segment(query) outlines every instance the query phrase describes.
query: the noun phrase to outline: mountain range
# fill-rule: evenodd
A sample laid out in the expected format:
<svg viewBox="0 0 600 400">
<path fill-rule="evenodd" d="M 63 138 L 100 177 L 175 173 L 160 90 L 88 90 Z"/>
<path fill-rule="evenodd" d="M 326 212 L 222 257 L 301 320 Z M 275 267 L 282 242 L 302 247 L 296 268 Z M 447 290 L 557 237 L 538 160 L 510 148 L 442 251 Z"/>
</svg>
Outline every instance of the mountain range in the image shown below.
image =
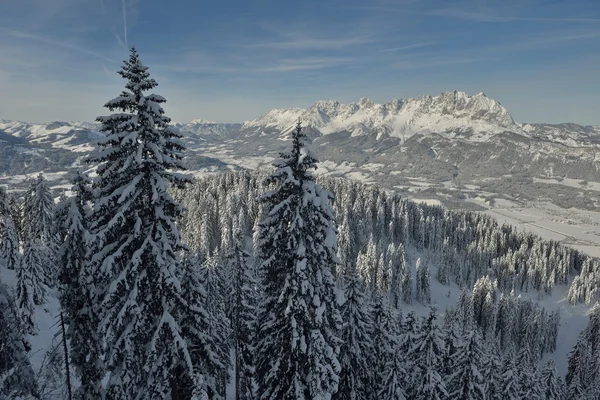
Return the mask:
<svg viewBox="0 0 600 400">
<path fill-rule="evenodd" d="M 313 142 L 322 163 L 318 173 L 346 177 L 380 185 L 416 197 L 421 196 L 437 198 L 451 207 L 471 207 L 462 200 L 473 194 L 521 200 L 550 199 L 554 204 L 594 209 L 599 201 L 597 193 L 582 183 L 575 191 L 570 187 L 540 183 L 539 179 L 598 181 L 597 158 L 600 148 L 600 126 L 584 126 L 573 123 L 553 124 L 515 122 L 506 108 L 483 93 L 470 96 L 463 92 L 453 91 L 434 96 L 426 95 L 408 99 L 395 99 L 383 104 L 377 104 L 367 98 L 361 98 L 357 103 L 344 104 L 331 100 L 319 101 L 307 108 L 275 109 L 255 119 L 239 123 L 218 123 L 199 119 L 184 123 L 174 123 L 173 127 L 184 135 L 188 148 L 187 167 L 197 173 L 227 169 L 258 168 L 268 165 L 285 147 L 299 117 Z M 60 172 L 79 165 L 82 157 L 102 134 L 97 132 L 98 126 L 95 122 L 54 122 L 42 124 L 0 120 L 0 173 L 7 179 L 8 175 L 35 173 L 42 170 Z"/>
</svg>

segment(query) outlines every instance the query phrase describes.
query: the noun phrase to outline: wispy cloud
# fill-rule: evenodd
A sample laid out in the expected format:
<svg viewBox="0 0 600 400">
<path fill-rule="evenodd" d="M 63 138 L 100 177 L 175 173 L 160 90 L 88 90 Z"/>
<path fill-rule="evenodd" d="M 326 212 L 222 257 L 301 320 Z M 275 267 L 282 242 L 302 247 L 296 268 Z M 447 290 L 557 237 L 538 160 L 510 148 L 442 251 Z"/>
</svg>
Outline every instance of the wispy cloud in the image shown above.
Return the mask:
<svg viewBox="0 0 600 400">
<path fill-rule="evenodd" d="M 397 47 L 389 48 L 381 50 L 381 52 L 390 52 L 401 51 L 420 48 L 432 46 L 437 44 L 439 42 L 435 42 L 431 41 L 432 42 L 427 42 L 410 44 Z"/>
<path fill-rule="evenodd" d="M 480 51 L 492 53 L 522 51 L 536 49 L 541 49 L 551 47 L 569 42 L 581 41 L 599 38 L 600 36 L 600 30 L 596 31 L 576 32 L 558 32 L 552 35 L 547 35 L 535 37 L 524 37 L 520 36 L 510 37 L 511 40 L 499 44 L 486 46 L 479 49 Z"/>
<path fill-rule="evenodd" d="M 125 47 L 128 48 L 128 43 L 127 38 L 128 34 L 127 19 L 126 0 L 122 0 L 122 8 L 123 28 L 123 35 Z"/>
<path fill-rule="evenodd" d="M 598 18 L 561 17 L 538 17 L 516 16 L 508 16 L 498 15 L 494 13 L 450 8 L 443 8 L 428 12 L 428 15 L 448 17 L 479 22 L 494 22 L 498 23 L 507 22 L 516 22 L 520 21 L 527 22 L 568 22 L 591 23 L 600 23 L 600 19 Z"/>
<path fill-rule="evenodd" d="M 481 7 L 483 10 L 456 7 L 452 8 L 440 8 L 431 10 L 405 7 L 401 8 L 378 6 L 347 6 L 343 8 L 351 9 L 399 14 L 429 16 L 445 17 L 478 22 L 502 23 L 515 22 L 551 22 L 574 23 L 592 23 L 590 24 L 600 23 L 600 18 L 586 17 L 571 17 L 567 16 L 561 17 L 530 16 L 522 15 L 502 15 L 489 8 Z"/>
<path fill-rule="evenodd" d="M 404 60 L 394 63 L 393 66 L 396 69 L 407 69 L 428 68 L 453 65 L 469 64 L 481 61 L 481 59 L 475 58 L 462 58 L 458 57 L 456 58 L 435 58 L 412 60 Z"/>
<path fill-rule="evenodd" d="M 17 31 L 0 27 L 0 30 L 5 32 L 6 34 L 15 38 L 23 39 L 37 42 L 51 45 L 78 52 L 82 54 L 89 55 L 108 62 L 114 62 L 114 60 L 99 53 L 77 45 L 67 42 L 63 40 L 54 39 L 44 36 L 37 35 L 29 33 Z"/>
<path fill-rule="evenodd" d="M 248 48 L 283 49 L 325 50 L 332 49 L 339 49 L 357 45 L 362 45 L 372 43 L 374 39 L 371 37 L 361 37 L 325 38 L 300 38 L 292 40 L 265 42 L 255 43 L 243 45 L 241 46 Z"/>
<path fill-rule="evenodd" d="M 309 58 L 283 59 L 270 66 L 267 66 L 256 69 L 257 72 L 286 72 L 303 71 L 324 69 L 336 67 L 343 65 L 347 65 L 355 61 L 355 58 L 343 57 L 328 57 L 318 58 L 312 57 Z"/>
</svg>

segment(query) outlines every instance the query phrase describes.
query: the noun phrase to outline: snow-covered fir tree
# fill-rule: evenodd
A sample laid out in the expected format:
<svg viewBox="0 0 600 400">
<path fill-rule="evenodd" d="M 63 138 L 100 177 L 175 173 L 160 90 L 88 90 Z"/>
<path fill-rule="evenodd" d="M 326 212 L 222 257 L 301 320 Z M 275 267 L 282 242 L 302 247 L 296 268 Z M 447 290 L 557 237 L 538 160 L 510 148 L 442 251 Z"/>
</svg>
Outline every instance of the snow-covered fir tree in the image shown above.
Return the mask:
<svg viewBox="0 0 600 400">
<path fill-rule="evenodd" d="M 39 245 L 39 241 L 35 240 L 28 240 L 25 244 L 24 253 L 17 268 L 17 284 L 15 297 L 17 312 L 22 323 L 24 331 L 29 334 L 34 334 L 35 330 L 35 323 L 34 319 L 35 305 L 40 305 L 45 302 L 46 292 L 46 288 L 43 282 L 43 274 L 40 255 L 38 249 Z"/>
<path fill-rule="evenodd" d="M 447 378 L 449 382 L 449 398 L 460 400 L 484 400 L 486 395 L 486 391 L 484 378 L 482 374 L 482 364 L 485 356 L 480 334 L 477 329 L 472 329 L 463 336 L 456 352 L 453 364 L 453 372 L 451 376 Z"/>
<path fill-rule="evenodd" d="M 229 257 L 229 261 L 232 265 L 233 273 L 232 291 L 230 294 L 232 298 L 233 307 L 231 319 L 233 343 L 235 354 L 235 376 L 236 400 L 252 400 L 256 398 L 255 353 L 257 318 L 258 283 L 253 269 L 249 263 L 250 255 L 245 248 L 245 238 L 239 229 L 234 237 L 234 247 Z"/>
<path fill-rule="evenodd" d="M 431 301 L 431 291 L 430 274 L 429 269 L 427 263 L 419 258 L 416 263 L 416 292 L 415 292 L 417 301 L 425 305 L 429 304 Z"/>
<path fill-rule="evenodd" d="M 17 269 L 17 279 L 18 283 L 17 298 L 19 304 L 27 297 L 30 297 L 34 305 L 40 305 L 45 303 L 48 289 L 44 282 L 44 273 L 43 264 L 45 260 L 42 251 L 43 247 L 38 239 L 29 239 L 24 242 L 23 256 L 20 259 L 19 265 Z"/>
<path fill-rule="evenodd" d="M 0 246 L 0 256 L 5 262 L 8 269 L 16 269 L 20 259 L 18 235 L 15 229 L 11 213 L 4 216 L 4 224 Z"/>
<path fill-rule="evenodd" d="M 172 393 L 173 399 L 201 399 L 206 396 L 218 399 L 218 379 L 228 368 L 228 364 L 224 362 L 223 344 L 219 342 L 219 337 L 211 333 L 216 324 L 222 324 L 215 315 L 211 314 L 211 307 L 208 307 L 209 302 L 217 300 L 214 293 L 209 293 L 206 288 L 205 258 L 200 252 L 193 256 L 186 254 L 181 263 L 180 276 L 182 296 L 188 308 L 184 314 L 181 323 L 182 335 L 185 339 L 188 347 L 193 368 L 197 372 L 194 376 L 186 373 L 187 367 L 185 363 L 181 363 L 176 370 L 177 381 L 175 387 L 177 393 Z"/>
<path fill-rule="evenodd" d="M 411 350 L 408 356 L 412 359 L 415 370 L 415 375 L 410 392 L 409 397 L 418 400 L 429 400 L 446 399 L 448 395 L 446 385 L 441 374 L 443 366 L 444 344 L 443 336 L 436 322 L 436 310 L 432 308 L 429 314 L 422 323 L 421 328 L 414 338 L 414 342 Z"/>
<path fill-rule="evenodd" d="M 375 378 L 373 387 L 378 389 L 377 393 L 381 398 L 385 398 L 393 400 L 404 400 L 406 397 L 406 363 L 404 357 L 405 355 L 400 353 L 400 336 L 399 321 L 400 317 L 397 314 L 396 309 L 391 307 L 386 296 L 380 294 L 374 299 L 373 326 L 374 331 L 373 338 L 373 350 L 370 364 L 374 371 Z"/>
<path fill-rule="evenodd" d="M 390 291 L 389 289 L 390 304 L 395 308 L 400 308 L 402 299 L 402 279 L 407 267 L 404 246 L 400 243 L 396 248 L 391 242 L 388 248 L 388 250 L 391 274 L 390 281 Z"/>
<path fill-rule="evenodd" d="M 541 379 L 542 377 L 542 384 L 544 388 L 544 393 L 542 398 L 545 400 L 559 400 L 564 398 L 564 384 L 561 376 L 559 376 L 556 370 L 555 364 L 553 359 L 550 359 L 547 363 L 542 372 Z"/>
<path fill-rule="evenodd" d="M 37 398 L 37 385 L 35 375 L 30 363 L 27 352 L 30 347 L 24 336 L 23 327 L 16 308 L 15 301 L 4 284 L 0 281 L 0 399 L 4 399 Z"/>
<path fill-rule="evenodd" d="M 42 259 L 42 266 L 44 273 L 44 283 L 52 288 L 56 282 L 58 273 L 56 260 L 58 247 L 58 242 L 55 232 L 54 221 L 53 221 L 55 205 L 47 182 L 40 173 L 37 178 L 31 182 L 31 188 L 26 192 L 23 207 L 23 224 L 24 234 L 23 241 L 30 240 L 37 240 L 39 255 Z"/>
<path fill-rule="evenodd" d="M 401 280 L 402 282 L 402 301 L 406 304 L 412 304 L 413 290 L 413 284 L 411 274 L 411 268 L 407 267 L 403 268 Z"/>
<path fill-rule="evenodd" d="M 341 368 L 338 392 L 334 394 L 333 399 L 346 400 L 362 400 L 371 398 L 371 393 L 377 390 L 374 380 L 373 361 L 374 344 L 372 340 L 373 334 L 373 321 L 371 317 L 371 307 L 358 273 L 354 268 L 349 268 L 344 277 L 344 302 L 340 307 L 340 312 L 343 322 L 340 337 L 342 341 L 339 357 Z"/>
<path fill-rule="evenodd" d="M 186 337 L 182 337 L 181 321 L 192 308 L 181 298 L 181 287 L 177 274 L 179 264 L 176 253 L 184 248 L 175 222 L 184 209 L 172 198 L 167 189 L 173 185 L 182 187 L 189 179 L 176 171 L 183 169 L 181 162 L 184 148 L 179 134 L 173 131 L 161 105 L 166 101 L 161 95 L 145 93 L 158 85 L 140 59 L 136 49 L 132 48 L 119 73 L 126 80 L 125 89 L 119 96 L 104 105 L 115 114 L 96 118 L 106 136 L 98 143 L 99 149 L 90 155 L 88 161 L 98 164 L 93 185 L 94 201 L 90 228 L 91 238 L 90 263 L 99 278 L 95 303 L 102 312 L 100 326 L 105 342 L 105 364 L 110 377 L 106 384 L 105 398 L 110 399 L 132 399 L 163 398 L 168 397 L 181 374 L 186 374 L 197 383 Z M 174 372 L 182 363 L 186 366 L 177 377 Z"/>
<path fill-rule="evenodd" d="M 10 198 L 3 187 L 0 187 L 0 259 L 4 260 L 8 269 L 14 270 L 18 262 L 19 243 L 13 220 L 11 206 L 9 200 Z"/>
<path fill-rule="evenodd" d="M 208 327 L 207 334 L 211 336 L 215 346 L 215 355 L 218 357 L 220 364 L 225 367 L 214 371 L 215 383 L 214 388 L 215 392 L 213 397 L 224 397 L 229 376 L 229 370 L 231 366 L 231 357 L 230 353 L 231 347 L 232 329 L 230 320 L 227 316 L 227 303 L 231 303 L 228 281 L 228 272 L 226 268 L 226 261 L 220 253 L 216 253 L 212 256 L 206 257 L 200 266 L 199 275 L 202 285 L 207 290 L 208 298 L 205 304 L 210 320 Z"/>
<path fill-rule="evenodd" d="M 499 347 L 498 342 L 495 338 L 489 338 L 482 361 L 482 373 L 485 384 L 485 391 L 488 400 L 503 400 L 503 394 L 500 376 L 502 372 L 502 353 Z"/>
<path fill-rule="evenodd" d="M 60 270 L 59 274 L 60 292 L 60 302 L 65 316 L 67 327 L 65 334 L 70 344 L 70 362 L 81 383 L 75 394 L 76 399 L 87 400 L 99 399 L 101 395 L 101 380 L 104 375 L 102 356 L 101 338 L 98 334 L 99 316 L 92 302 L 94 290 L 94 278 L 86 259 L 87 225 L 85 216 L 87 215 L 86 203 L 89 198 L 90 179 L 79 171 L 73 178 L 73 196 L 68 199 L 62 227 L 60 231 L 64 233 L 64 241 L 59 251 Z"/>
<path fill-rule="evenodd" d="M 415 347 L 415 343 L 419 329 L 419 324 L 416 318 L 414 310 L 408 313 L 408 314 L 400 327 L 400 333 L 398 339 L 398 352 L 402 357 L 405 369 L 407 373 L 403 380 L 404 386 L 405 394 L 410 394 L 416 375 L 419 371 L 415 367 L 416 358 L 411 355 Z"/>
<path fill-rule="evenodd" d="M 64 227 L 68 214 L 71 202 L 69 197 L 67 197 L 65 191 L 63 191 L 60 196 L 54 208 L 53 213 L 52 219 L 53 223 L 53 235 L 59 245 L 63 243 L 65 238 L 66 232 L 64 229 Z"/>
<path fill-rule="evenodd" d="M 499 382 L 504 397 L 501 398 L 508 400 L 521 400 L 519 392 L 520 390 L 519 375 L 514 354 L 511 350 L 504 355 Z"/>
<path fill-rule="evenodd" d="M 258 352 L 259 356 L 257 376 L 260 396 L 264 399 L 328 399 L 337 391 L 340 371 L 338 356 L 340 342 L 337 335 L 341 323 L 334 279 L 331 271 L 337 260 L 337 241 L 330 201 L 333 195 L 315 182 L 310 170 L 316 168 L 317 161 L 299 122 L 292 134 L 292 149 L 273 164 L 276 168 L 267 181 L 274 188 L 263 195 L 262 201 L 267 210 L 259 229 L 258 255 L 262 263 L 264 299 L 261 305 Z"/>
</svg>

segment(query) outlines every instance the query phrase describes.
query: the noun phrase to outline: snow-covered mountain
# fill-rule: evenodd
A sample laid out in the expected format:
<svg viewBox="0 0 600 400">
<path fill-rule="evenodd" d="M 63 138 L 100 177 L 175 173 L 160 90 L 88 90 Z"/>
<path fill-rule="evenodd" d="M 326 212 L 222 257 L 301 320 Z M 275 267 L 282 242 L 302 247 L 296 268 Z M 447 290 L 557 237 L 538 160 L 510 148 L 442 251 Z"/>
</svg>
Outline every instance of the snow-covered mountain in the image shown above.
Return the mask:
<svg viewBox="0 0 600 400">
<path fill-rule="evenodd" d="M 285 132 L 292 128 L 299 117 L 303 123 L 319 131 L 324 135 L 348 130 L 354 136 L 374 134 L 400 138 L 404 140 L 417 133 L 430 132 L 436 133 L 448 138 L 459 136 L 476 141 L 485 141 L 493 135 L 507 131 L 524 134 L 522 128 L 514 122 L 507 110 L 498 102 L 489 98 L 483 93 L 470 96 L 463 92 L 455 91 L 443 93 L 438 96 L 422 96 L 405 100 L 398 99 L 382 104 L 377 104 L 366 98 L 361 98 L 358 103 L 344 104 L 330 100 L 320 101 L 305 109 L 296 108 L 288 109 L 275 109 L 258 118 L 244 123 L 243 129 L 257 129 L 272 128 Z"/>
<path fill-rule="evenodd" d="M 196 173 L 242 168 L 253 169 L 268 165 L 288 143 L 289 135 L 300 116 L 321 161 L 319 173 L 376 183 L 394 190 L 422 191 L 416 187 L 426 188 L 429 198 L 435 193 L 444 195 L 436 197 L 451 206 L 468 205 L 462 193 L 466 185 L 486 193 L 498 193 L 515 198 L 533 200 L 543 198 L 567 208 L 573 206 L 590 210 L 600 206 L 599 190 L 595 192 L 600 158 L 600 127 L 565 124 L 516 123 L 507 110 L 498 102 L 481 93 L 471 96 L 455 90 L 436 96 L 423 96 L 377 104 L 364 97 L 355 103 L 345 104 L 330 100 L 318 101 L 308 108 L 275 109 L 253 120 L 242 123 L 220 123 L 198 119 L 185 123 L 173 123 L 173 127 L 182 133 L 188 149 L 185 162 L 189 170 Z M 101 134 L 97 132 L 98 124 L 89 122 L 56 122 L 41 124 L 0 120 L 0 183 L 11 175 L 33 174 L 39 171 L 59 173 L 81 164 L 82 158 Z M 590 187 L 578 182 L 590 182 Z"/>
<path fill-rule="evenodd" d="M 582 126 L 574 123 L 552 124 L 527 124 L 521 124 L 521 127 L 526 134 L 536 139 L 545 140 L 552 142 L 562 143 L 568 146 L 593 145 L 600 145 L 600 126 Z"/>
<path fill-rule="evenodd" d="M 199 119 L 195 119 L 187 123 L 174 123 L 173 126 L 185 134 L 186 133 L 196 135 L 221 135 L 229 132 L 233 129 L 239 129 L 240 124 L 230 123 L 221 123 Z"/>
<path fill-rule="evenodd" d="M 86 152 L 90 150 L 94 141 L 101 137 L 101 134 L 96 131 L 99 129 L 99 124 L 92 122 L 82 122 L 76 121 L 72 122 L 58 121 L 47 123 L 32 123 L 17 121 L 0 120 L 0 132 L 18 138 L 25 140 L 30 144 L 35 145 L 48 145 L 55 148 L 67 149 L 76 152 Z"/>
</svg>

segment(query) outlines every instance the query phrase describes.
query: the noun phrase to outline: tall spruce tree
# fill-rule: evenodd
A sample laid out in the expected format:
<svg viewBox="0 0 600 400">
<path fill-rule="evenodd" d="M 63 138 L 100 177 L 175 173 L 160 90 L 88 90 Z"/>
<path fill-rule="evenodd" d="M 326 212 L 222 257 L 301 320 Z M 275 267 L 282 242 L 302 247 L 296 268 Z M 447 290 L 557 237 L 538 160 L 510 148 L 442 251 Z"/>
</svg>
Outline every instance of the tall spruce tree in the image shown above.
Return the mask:
<svg viewBox="0 0 600 400">
<path fill-rule="evenodd" d="M 258 255 L 262 262 L 264 297 L 261 306 L 258 352 L 259 356 L 258 367 L 259 395 L 264 399 L 329 399 L 338 387 L 340 368 L 338 358 L 340 342 L 337 335 L 341 323 L 332 269 L 337 260 L 336 253 L 337 242 L 330 200 L 334 196 L 316 183 L 310 170 L 316 168 L 316 159 L 299 122 L 292 134 L 292 149 L 273 164 L 277 168 L 265 182 L 274 186 L 272 191 L 265 193 L 261 199 L 266 208 L 266 216 L 260 224 L 259 232 Z"/>
<path fill-rule="evenodd" d="M 99 163 L 96 169 L 97 177 L 93 182 L 94 198 L 92 221 L 90 226 L 91 240 L 90 262 L 99 278 L 96 303 L 102 311 L 100 326 L 106 345 L 105 363 L 110 375 L 106 388 L 106 399 L 131 399 L 164 398 L 173 394 L 171 387 L 177 378 L 175 371 L 183 362 L 186 366 L 185 374 L 195 375 L 186 339 L 181 334 L 181 321 L 191 308 L 180 295 L 181 287 L 177 274 L 179 264 L 176 253 L 184 248 L 175 222 L 184 209 L 168 193 L 168 187 L 184 185 L 189 179 L 176 171 L 183 169 L 181 162 L 184 148 L 179 134 L 172 130 L 161 106 L 166 100 L 157 94 L 144 94 L 158 85 L 140 59 L 136 49 L 132 48 L 119 73 L 127 81 L 122 94 L 104 105 L 111 111 L 120 111 L 111 115 L 96 118 L 106 136 L 98 143 L 99 149 L 89 157 L 88 162 Z"/>
<path fill-rule="evenodd" d="M 14 270 L 17 266 L 20 258 L 19 251 L 19 246 L 18 235 L 15 229 L 11 213 L 4 216 L 4 227 L 0 244 L 0 256 L 6 263 L 7 268 Z"/>
<path fill-rule="evenodd" d="M 400 351 L 400 341 L 399 316 L 396 310 L 389 303 L 386 296 L 377 295 L 374 302 L 373 335 L 373 348 L 372 361 L 370 362 L 371 368 L 375 368 L 374 373 L 375 375 L 374 386 L 378 391 L 377 393 L 380 398 L 384 398 L 392 400 L 404 400 L 406 397 L 406 363 L 404 359 L 404 355 Z"/>
<path fill-rule="evenodd" d="M 235 376 L 236 400 L 246 399 L 251 400 L 256 399 L 255 354 L 257 315 L 256 302 L 258 298 L 258 284 L 255 274 L 248 261 L 250 255 L 245 248 L 244 236 L 240 230 L 235 233 L 234 247 L 229 257 L 233 271 L 232 297 L 233 307 L 231 319 L 234 346 L 236 358 L 235 363 Z"/>
<path fill-rule="evenodd" d="M 18 304 L 24 300 L 25 296 L 20 294 L 21 289 L 26 290 L 27 296 L 31 296 L 32 304 L 39 305 L 44 304 L 48 288 L 44 283 L 44 275 L 43 266 L 44 258 L 41 250 L 43 247 L 38 239 L 29 239 L 24 244 L 23 256 L 20 259 L 19 266 L 17 270 L 17 279 L 18 283 L 17 298 Z"/>
<path fill-rule="evenodd" d="M 484 352 L 481 341 L 481 336 L 476 328 L 469 331 L 464 335 L 455 355 L 454 366 L 454 372 L 450 378 L 449 397 L 453 399 L 462 400 L 483 400 L 486 394 L 484 378 L 482 374 L 482 364 L 484 357 Z"/>
<path fill-rule="evenodd" d="M 215 344 L 215 354 L 218 358 L 220 363 L 224 367 L 213 371 L 211 375 L 215 377 L 214 394 L 209 393 L 209 396 L 217 398 L 224 398 L 226 394 L 226 387 L 229 377 L 229 369 L 231 366 L 231 344 L 232 332 L 230 320 L 227 316 L 227 303 L 231 301 L 228 291 L 229 286 L 227 283 L 228 276 L 226 268 L 226 260 L 219 252 L 211 256 L 206 258 L 200 267 L 199 274 L 202 285 L 207 291 L 207 299 L 204 303 L 210 319 L 207 334 L 211 336 Z"/>
<path fill-rule="evenodd" d="M 372 356 L 374 349 L 372 338 L 373 334 L 373 321 L 371 317 L 371 308 L 362 283 L 357 272 L 353 267 L 345 275 L 345 286 L 344 290 L 345 300 L 339 309 L 344 322 L 340 334 L 342 342 L 339 358 L 341 368 L 339 388 L 333 398 L 341 400 L 364 400 L 370 398 L 370 393 L 378 391 L 374 382 L 373 369 Z"/>
<path fill-rule="evenodd" d="M 25 200 L 23 206 L 24 228 L 25 232 L 23 241 L 29 240 L 33 240 L 37 241 L 38 251 L 42 261 L 42 266 L 44 273 L 44 283 L 51 287 L 56 283 L 58 272 L 56 266 L 57 248 L 58 242 L 55 233 L 54 223 L 53 219 L 54 215 L 55 204 L 46 180 L 40 173 L 36 179 L 31 182 L 31 186 L 25 196 Z"/>
<path fill-rule="evenodd" d="M 564 384 L 561 377 L 557 373 L 555 365 L 554 360 L 550 359 L 548 362 L 542 372 L 542 378 L 544 390 L 544 394 L 542 398 L 545 400 L 556 400 L 563 399 L 565 395 L 564 390 Z"/>
<path fill-rule="evenodd" d="M 72 189 L 75 194 L 67 200 L 65 205 L 66 211 L 62 228 L 64 235 L 64 241 L 59 251 L 60 270 L 59 274 L 60 292 L 60 300 L 67 324 L 67 328 L 65 334 L 70 344 L 70 361 L 81 383 L 75 394 L 75 399 L 90 400 L 101 398 L 101 380 L 104 374 L 102 359 L 101 339 L 98 334 L 99 317 L 92 303 L 94 290 L 93 277 L 86 259 L 87 228 L 86 219 L 86 203 L 89 198 L 89 178 L 80 172 L 74 176 Z"/>
<path fill-rule="evenodd" d="M 416 369 L 415 379 L 412 383 L 412 387 L 410 393 L 411 398 L 418 400 L 431 400 L 446 399 L 448 395 L 445 383 L 440 373 L 443 369 L 444 341 L 442 334 L 436 322 L 435 308 L 432 308 L 428 316 L 423 323 L 420 330 L 414 339 L 414 343 L 409 355 L 410 358 L 414 360 L 413 364 Z"/>
<path fill-rule="evenodd" d="M 10 294 L 7 287 L 0 281 L 0 399 L 20 399 L 37 398 L 37 384 L 34 372 L 30 363 L 27 352 L 30 348 L 29 343 L 25 340 L 21 323 L 15 303 L 15 299 Z"/>
<path fill-rule="evenodd" d="M 515 357 L 513 352 L 509 350 L 504 356 L 499 382 L 503 395 L 502 399 L 511 400 L 520 400 L 521 398 L 519 394 L 520 387 L 518 370 L 515 361 Z"/>
<path fill-rule="evenodd" d="M 191 362 L 197 374 L 191 376 L 187 371 L 187 365 L 183 362 L 178 365 L 174 374 L 177 378 L 173 385 L 172 399 L 201 399 L 207 398 L 219 399 L 217 378 L 229 367 L 223 361 L 224 356 L 222 346 L 218 337 L 210 333 L 215 326 L 215 317 L 207 306 L 210 301 L 214 301 L 213 294 L 209 294 L 206 288 L 205 258 L 200 252 L 191 257 L 188 253 L 184 256 L 180 273 L 182 296 L 189 308 L 185 313 L 181 323 L 182 335 L 185 339 L 190 352 Z M 224 321 L 216 321 L 218 324 Z"/>
</svg>

